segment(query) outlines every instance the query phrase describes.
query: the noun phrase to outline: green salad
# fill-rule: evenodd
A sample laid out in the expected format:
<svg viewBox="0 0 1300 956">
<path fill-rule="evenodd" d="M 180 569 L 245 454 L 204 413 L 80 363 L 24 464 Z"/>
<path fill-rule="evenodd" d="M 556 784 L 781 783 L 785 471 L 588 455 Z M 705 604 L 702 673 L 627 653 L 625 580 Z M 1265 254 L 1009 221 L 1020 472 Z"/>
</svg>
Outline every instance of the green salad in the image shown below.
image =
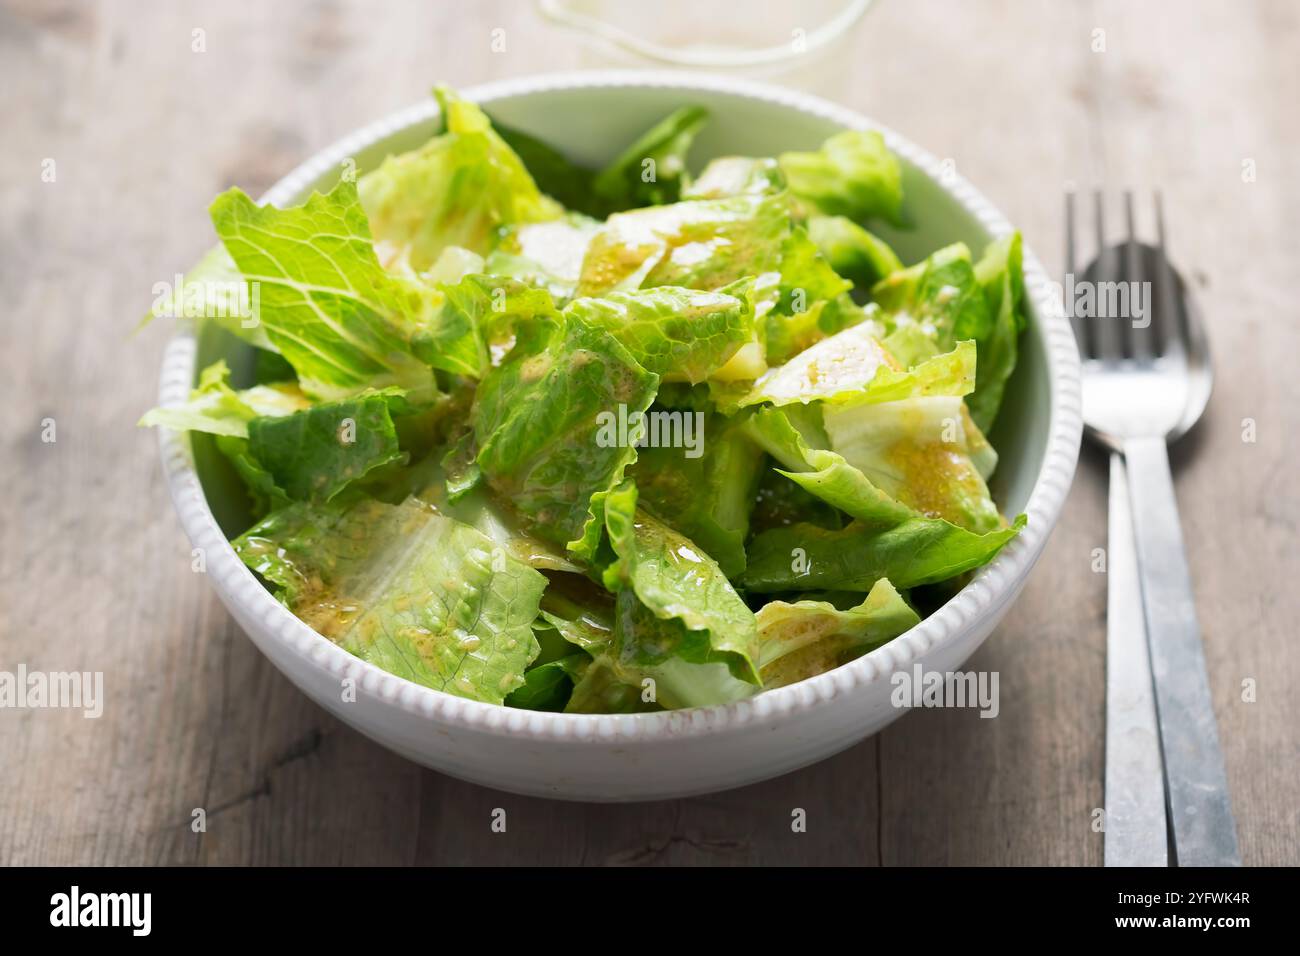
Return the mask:
<svg viewBox="0 0 1300 956">
<path fill-rule="evenodd" d="M 440 127 L 428 142 L 357 177 L 344 164 L 338 184 L 293 208 L 260 207 L 236 187 L 218 196 L 210 210 L 220 242 L 153 311 L 197 317 L 248 343 L 226 353 L 256 356 L 235 373 L 222 361 L 205 367 L 187 403 L 150 410 L 141 423 L 204 434 L 249 492 L 249 525 L 232 543 L 238 555 L 297 617 L 349 652 L 407 680 L 474 700 L 544 711 L 625 713 L 726 703 L 823 673 L 903 634 L 1014 538 L 1025 520 L 1001 515 L 986 486 L 998 458 L 985 437 L 998 413 L 1024 324 L 1020 236 L 1012 234 L 977 253 L 957 242 L 907 266 L 870 227 L 902 224 L 902 169 L 877 132 L 842 131 L 813 151 L 717 158 L 692 173 L 686 157 L 707 113 L 687 105 L 665 118 L 599 171 L 578 166 L 553 145 L 492 123 L 479 107 L 440 87 Z"/>
</svg>

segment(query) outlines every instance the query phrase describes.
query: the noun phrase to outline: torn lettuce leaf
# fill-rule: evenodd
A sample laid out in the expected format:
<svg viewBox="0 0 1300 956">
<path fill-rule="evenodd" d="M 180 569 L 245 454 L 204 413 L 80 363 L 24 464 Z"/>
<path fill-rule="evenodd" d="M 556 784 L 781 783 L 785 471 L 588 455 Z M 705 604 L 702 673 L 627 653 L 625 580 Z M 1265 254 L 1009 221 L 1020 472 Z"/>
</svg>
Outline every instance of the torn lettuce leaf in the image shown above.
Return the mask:
<svg viewBox="0 0 1300 956">
<path fill-rule="evenodd" d="M 463 100 L 444 86 L 435 90 L 445 123 L 445 131 L 419 148 L 399 155 L 390 155 L 379 168 L 361 177 L 358 184 L 361 202 L 369 219 L 379 257 L 389 271 L 419 273 L 429 268 L 447 246 L 457 246 L 482 255 L 490 252 L 497 228 L 511 223 L 544 221 L 562 216 L 563 208 L 540 191 L 519 156 L 502 140 L 478 105 Z"/>
<path fill-rule="evenodd" d="M 574 687 L 581 679 L 592 659 L 583 654 L 571 654 L 565 657 L 532 667 L 525 672 L 523 685 L 510 693 L 504 702 L 507 706 L 524 709 L 549 712 L 563 712 L 570 700 Z"/>
<path fill-rule="evenodd" d="M 397 391 L 369 393 L 339 402 L 325 403 L 287 415 L 253 418 L 248 424 L 248 454 L 291 499 L 321 503 L 334 499 L 343 489 L 384 466 L 407 459 L 400 446 L 390 409 L 402 409 L 405 403 Z"/>
<path fill-rule="evenodd" d="M 596 172 L 572 161 L 564 154 L 547 143 L 523 131 L 503 124 L 493 119 L 492 126 L 501 138 L 520 159 L 540 190 L 569 210 L 594 215 L 599 214 L 591 186 Z"/>
<path fill-rule="evenodd" d="M 437 303 L 436 292 L 386 274 L 378 263 L 354 184 L 344 181 L 327 194 L 314 193 L 302 206 L 285 209 L 257 205 L 236 187 L 218 197 L 211 209 L 214 226 L 245 280 L 257 290 L 259 320 L 271 345 L 293 366 L 304 392 L 322 399 L 344 398 L 369 388 L 403 387 L 415 400 L 434 386 L 430 369 L 412 353 L 412 340 L 426 328 Z"/>
<path fill-rule="evenodd" d="M 547 291 L 518 280 L 502 276 L 470 275 L 453 284 L 444 284 L 437 287 L 442 299 L 428 326 L 414 337 L 413 353 L 432 367 L 472 378 L 480 378 L 488 370 L 492 345 L 508 340 L 513 334 L 514 323 L 522 320 L 555 315 L 554 300 Z"/>
<path fill-rule="evenodd" d="M 421 476 L 412 478 L 409 485 L 419 485 L 409 493 L 441 513 L 469 525 L 505 549 L 512 557 L 538 570 L 580 573 L 582 568 L 568 559 L 562 547 L 543 540 L 531 531 L 518 514 L 480 483 L 456 490 L 448 472 L 435 454 L 420 467 Z"/>
<path fill-rule="evenodd" d="M 972 342 L 958 343 L 950 352 L 933 357 L 910 369 L 904 369 L 882 344 L 873 323 L 865 322 L 846 329 L 802 351 L 784 365 L 768 370 L 738 403 L 743 406 L 765 403 L 780 405 L 815 402 L 857 404 L 888 402 L 919 395 L 966 395 L 974 388 L 976 371 L 976 347 Z"/>
<path fill-rule="evenodd" d="M 272 510 L 290 503 L 289 495 L 278 486 L 274 477 L 250 452 L 248 439 L 225 435 L 215 435 L 214 440 L 219 451 L 228 459 L 243 482 L 248 492 L 251 516 L 258 520 Z"/>
<path fill-rule="evenodd" d="M 701 173 L 682 193 L 681 199 L 719 199 L 733 196 L 754 195 L 772 195 L 785 191 L 786 183 L 779 165 L 774 159 L 731 156 L 718 158 L 709 162 Z"/>
<path fill-rule="evenodd" d="M 591 240 L 585 255 L 578 291 L 580 296 L 600 296 L 614 292 L 668 285 L 712 291 L 744 278 L 779 271 L 781 250 L 790 225 L 789 206 L 781 196 L 748 196 L 709 200 L 691 200 L 613 214 Z"/>
<path fill-rule="evenodd" d="M 858 469 L 828 447 L 830 443 L 815 409 L 793 406 L 789 408 L 761 409 L 746 418 L 741 426 L 750 438 L 772 456 L 779 465 L 778 472 L 810 494 L 852 517 L 874 526 L 887 527 L 918 516 L 915 511 L 877 487 Z"/>
<path fill-rule="evenodd" d="M 976 277 L 969 250 L 963 243 L 957 243 L 939 250 L 921 262 L 893 273 L 872 288 L 873 301 L 879 306 L 887 334 L 892 335 L 902 328 L 916 326 L 922 335 L 933 343 L 934 350 L 940 353 L 949 351 L 960 341 L 974 341 L 978 346 L 991 332 L 992 324 L 985 297 Z"/>
<path fill-rule="evenodd" d="M 886 146 L 878 131 L 846 131 L 829 137 L 816 152 L 783 152 L 777 159 L 792 193 L 824 215 L 840 215 L 859 222 L 876 216 L 901 225 L 902 179 L 900 163 Z"/>
<path fill-rule="evenodd" d="M 867 589 L 883 576 L 901 588 L 941 580 L 987 562 L 1020 528 L 1024 516 L 1008 529 L 989 496 L 982 472 L 992 451 L 967 416 L 959 396 L 921 397 L 874 405 L 796 406 L 755 410 L 742 424 L 747 434 L 777 461 L 779 474 L 855 520 L 843 529 L 802 523 L 782 525 L 759 533 L 749 544 L 742 584 L 751 591 Z M 809 578 L 813 546 L 824 547 L 825 555 L 817 555 L 818 576 Z M 856 575 L 834 563 L 827 569 L 825 559 L 857 561 Z"/>
<path fill-rule="evenodd" d="M 249 422 L 255 418 L 287 415 L 308 408 L 312 402 L 293 384 L 261 385 L 235 392 L 230 383 L 230 370 L 224 360 L 219 360 L 201 371 L 199 383 L 186 402 L 179 405 L 157 407 L 146 413 L 137 424 L 142 427 L 160 426 L 180 431 L 196 431 L 247 439 Z"/>
<path fill-rule="evenodd" d="M 503 227 L 497 246 L 486 259 L 483 271 L 493 275 L 513 277 L 547 290 L 558 304 L 564 304 L 574 297 L 581 276 L 583 261 L 589 244 L 602 225 L 599 221 L 571 213 L 563 218 L 545 222 Z"/>
<path fill-rule="evenodd" d="M 984 483 L 996 464 L 996 454 L 971 419 L 959 395 L 933 395 L 924 376 L 918 376 L 912 395 L 883 402 L 863 401 L 761 408 L 742 421 L 745 432 L 780 464 L 782 474 L 841 511 L 870 524 L 890 524 L 918 516 L 940 518 L 980 534 L 1002 526 L 1002 519 Z M 974 347 L 965 343 L 968 357 Z"/>
<path fill-rule="evenodd" d="M 866 592 L 883 577 L 901 589 L 942 581 L 987 564 L 1024 526 L 1026 519 L 1022 514 L 1010 526 L 980 535 L 942 520 L 917 517 L 883 529 L 856 520 L 838 531 L 805 524 L 770 530 L 756 536 L 748 548 L 748 565 L 740 583 L 750 592 L 763 593 L 822 589 Z"/>
<path fill-rule="evenodd" d="M 757 342 L 745 354 L 744 367 L 726 380 L 761 374 L 762 364 L 781 361 L 847 323 L 826 321 L 835 310 L 822 311 L 826 304 L 842 297 L 853 284 L 835 273 L 801 225 L 794 222 L 787 194 L 751 193 L 723 198 L 692 200 L 613 215 L 589 242 L 577 294 L 589 297 L 669 285 L 706 291 L 727 289 L 739 280 L 751 278 L 756 316 L 764 318 L 766 347 Z"/>
<path fill-rule="evenodd" d="M 814 495 L 787 477 L 776 466 L 762 469 L 753 509 L 750 515 L 750 530 L 755 535 L 772 528 L 785 527 L 800 523 L 807 523 L 830 529 L 837 529 L 843 526 L 846 520 L 841 512 L 820 497 Z"/>
<path fill-rule="evenodd" d="M 823 407 L 823 421 L 830 443 L 829 447 L 882 491 L 920 514 L 945 520 L 980 534 L 1002 526 L 1002 519 L 989 493 L 982 470 L 991 471 L 987 461 L 977 463 L 976 456 L 986 456 L 992 450 L 969 416 L 960 396 L 927 395 L 892 402 Z"/>
<path fill-rule="evenodd" d="M 617 594 L 614 634 L 610 647 L 599 653 L 575 686 L 566 710 L 576 713 L 607 712 L 626 713 L 661 708 L 675 709 L 723 704 L 751 696 L 759 691 L 758 684 L 738 678 L 724 661 L 696 658 L 701 643 L 699 634 L 692 634 L 680 620 L 660 618 L 637 599 L 630 589 Z"/>
<path fill-rule="evenodd" d="M 693 417 L 684 430 L 699 442 L 693 447 L 682 444 L 640 448 L 637 462 L 627 471 L 638 489 L 641 504 L 652 514 L 696 544 L 715 561 L 729 579 L 737 578 L 745 566 L 744 545 L 762 468 L 763 450 L 742 431 L 739 423 L 715 414 L 678 410 L 664 413 Z"/>
<path fill-rule="evenodd" d="M 772 307 L 766 313 L 766 360 L 769 365 L 779 365 L 826 336 L 827 328 L 823 323 L 825 309 L 851 289 L 851 282 L 839 276 L 825 259 L 802 226 L 794 226 L 783 241 L 779 266 L 779 278 Z"/>
<path fill-rule="evenodd" d="M 277 483 L 275 477 L 251 454 L 248 437 L 250 421 L 294 414 L 310 407 L 311 402 L 294 383 L 279 383 L 235 391 L 230 384 L 231 371 L 223 359 L 206 367 L 200 374 L 199 383 L 185 403 L 177 406 L 158 407 L 145 414 L 137 424 L 142 427 L 154 426 L 212 434 L 219 451 L 228 459 L 248 490 L 252 513 L 258 517 L 273 508 L 289 503 L 289 496 Z"/>
<path fill-rule="evenodd" d="M 986 431 L 991 428 L 1001 405 L 1006 383 L 1015 367 L 1018 356 L 1018 339 L 1026 324 L 1022 305 L 1023 297 L 1022 242 L 1018 232 L 991 242 L 975 266 L 975 276 L 985 296 L 991 323 L 988 335 L 979 342 L 978 371 L 975 390 L 967 400 L 972 419 L 979 428 Z"/>
<path fill-rule="evenodd" d="M 623 344 L 644 368 L 659 375 L 663 381 L 701 382 L 727 364 L 744 344 L 756 338 L 754 306 L 743 286 L 712 292 L 665 286 L 628 293 L 612 293 L 602 298 L 579 298 L 568 305 L 565 313 L 606 331 Z"/>
<path fill-rule="evenodd" d="M 967 403 L 977 427 L 987 431 L 996 419 L 1006 383 L 1016 363 L 1019 337 L 1024 327 L 1022 253 L 1020 234 L 1013 233 L 990 243 L 978 263 L 972 263 L 968 247 L 959 243 L 941 249 L 919 263 L 894 273 L 871 290 L 886 329 L 885 344 L 906 364 L 914 364 L 934 354 L 947 351 L 958 341 L 973 340 L 978 355 L 976 383 Z"/>
<path fill-rule="evenodd" d="M 574 685 L 565 708 L 566 713 L 593 714 L 626 714 L 651 712 L 663 709 L 658 702 L 655 679 L 634 669 L 620 667 L 612 657 L 603 654 L 590 662 Z M 730 679 L 723 665 L 712 665 L 717 668 Z"/>
<path fill-rule="evenodd" d="M 902 269 L 903 265 L 889 245 L 853 221 L 842 216 L 814 216 L 809 219 L 807 227 L 810 237 L 835 272 L 849 280 L 856 286 L 868 290 L 877 282 Z"/>
<path fill-rule="evenodd" d="M 243 562 L 263 577 L 292 611 L 316 631 L 357 656 L 405 679 L 467 698 L 499 704 L 525 682 L 523 674 L 540 649 L 532 628 L 545 583 L 543 576 L 470 527 L 411 500 L 395 506 L 363 498 L 350 507 L 295 505 L 273 513 L 233 543 Z"/>
<path fill-rule="evenodd" d="M 555 629 L 562 639 L 593 657 L 599 655 L 612 641 L 614 625 L 614 597 L 599 584 L 585 577 L 552 574 L 541 604 L 541 619 Z"/>
<path fill-rule="evenodd" d="M 658 385 L 658 376 L 645 370 L 611 334 L 567 314 L 557 320 L 519 322 L 513 349 L 480 381 L 472 413 L 478 463 L 491 489 L 528 519 L 539 537 L 568 547 L 583 560 L 591 558 L 601 534 L 600 498 L 592 498 L 617 486 L 627 466 L 636 458 L 636 448 L 619 424 L 648 409 Z M 609 428 L 611 416 L 615 426 L 612 437 Z"/>
<path fill-rule="evenodd" d="M 757 633 L 753 615 L 714 560 L 696 544 L 638 507 L 635 484 L 628 481 L 609 495 L 603 512 L 615 560 L 603 571 L 604 586 L 621 595 L 624 591 L 635 597 L 635 604 L 618 607 L 614 643 L 624 642 L 617 654 L 653 664 L 672 654 L 694 664 L 724 663 L 735 678 L 756 683 L 755 644 Z M 637 608 L 642 605 L 654 619 L 680 622 L 681 628 L 649 628 L 647 619 Z M 628 628 L 620 639 L 619 624 Z"/>
<path fill-rule="evenodd" d="M 662 205 L 675 202 L 680 198 L 683 186 L 689 182 L 686 157 L 697 133 L 708 118 L 708 112 L 699 106 L 687 106 L 674 111 L 632 143 L 613 161 L 596 175 L 591 187 L 603 210 L 612 212 L 639 207 Z"/>
<path fill-rule="evenodd" d="M 842 610 L 825 601 L 799 600 L 792 603 L 771 600 L 755 613 L 759 631 L 759 664 L 765 689 L 792 684 L 835 668 L 895 638 L 920 622 L 920 618 L 886 578 L 875 583 L 866 598 L 855 606 Z"/>
</svg>

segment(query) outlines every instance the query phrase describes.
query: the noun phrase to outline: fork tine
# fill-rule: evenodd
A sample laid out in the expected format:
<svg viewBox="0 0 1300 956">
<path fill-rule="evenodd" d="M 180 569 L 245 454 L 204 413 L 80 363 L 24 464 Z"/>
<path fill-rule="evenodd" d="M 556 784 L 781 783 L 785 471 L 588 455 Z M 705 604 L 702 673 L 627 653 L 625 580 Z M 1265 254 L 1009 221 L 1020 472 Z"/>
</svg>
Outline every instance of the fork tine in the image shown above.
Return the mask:
<svg viewBox="0 0 1300 956">
<path fill-rule="evenodd" d="M 1071 301 L 1070 286 L 1081 278 L 1077 271 L 1075 199 L 1075 192 L 1071 189 L 1065 194 L 1065 282 L 1063 286 L 1064 306 L 1070 321 L 1081 357 L 1091 356 L 1093 346 L 1090 340 L 1087 320 L 1078 315 Z"/>
<path fill-rule="evenodd" d="M 1125 190 L 1124 201 L 1127 236 L 1124 248 L 1124 277 L 1130 291 L 1128 299 L 1130 313 L 1122 323 L 1122 333 L 1124 338 L 1125 354 L 1140 362 L 1149 361 L 1153 355 L 1151 330 L 1152 320 L 1151 284 L 1147 278 L 1146 255 L 1136 236 L 1133 195 L 1132 190 Z M 1144 305 L 1139 313 L 1138 304 Z"/>
<path fill-rule="evenodd" d="M 1157 355 L 1185 355 L 1184 338 L 1187 333 L 1187 319 L 1181 313 L 1172 265 L 1167 252 L 1165 227 L 1161 194 L 1158 190 L 1154 193 L 1154 203 L 1159 254 L 1151 306 L 1157 341 Z"/>
<path fill-rule="evenodd" d="M 1107 362 L 1118 361 L 1122 356 L 1120 336 L 1120 320 L 1115 316 L 1109 315 L 1106 308 L 1108 297 L 1103 294 L 1105 288 L 1102 283 L 1115 281 L 1122 278 L 1116 262 L 1116 250 L 1107 246 L 1106 240 L 1104 198 L 1103 192 L 1099 189 L 1094 192 L 1094 219 L 1097 254 L 1095 274 L 1090 277 L 1093 281 L 1094 303 L 1094 314 L 1089 320 L 1095 345 L 1093 356 Z"/>
</svg>

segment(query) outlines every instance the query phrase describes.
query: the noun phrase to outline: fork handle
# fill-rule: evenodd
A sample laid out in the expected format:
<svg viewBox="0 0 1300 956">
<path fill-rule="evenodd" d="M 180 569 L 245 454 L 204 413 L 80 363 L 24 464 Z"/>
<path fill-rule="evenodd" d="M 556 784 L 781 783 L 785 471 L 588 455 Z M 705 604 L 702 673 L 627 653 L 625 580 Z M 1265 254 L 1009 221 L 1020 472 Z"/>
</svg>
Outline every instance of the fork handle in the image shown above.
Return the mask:
<svg viewBox="0 0 1300 956">
<path fill-rule="evenodd" d="M 1164 781 L 1155 701 L 1134 538 L 1126 466 L 1122 455 L 1112 452 L 1110 464 L 1109 510 L 1107 546 L 1107 613 L 1104 866 L 1168 867 L 1168 830 Z"/>
<path fill-rule="evenodd" d="M 1235 828 L 1182 535 L 1165 439 L 1152 438 L 1124 442 L 1139 570 L 1154 683 L 1175 864 L 1179 866 L 1238 866 L 1240 861 Z"/>
</svg>

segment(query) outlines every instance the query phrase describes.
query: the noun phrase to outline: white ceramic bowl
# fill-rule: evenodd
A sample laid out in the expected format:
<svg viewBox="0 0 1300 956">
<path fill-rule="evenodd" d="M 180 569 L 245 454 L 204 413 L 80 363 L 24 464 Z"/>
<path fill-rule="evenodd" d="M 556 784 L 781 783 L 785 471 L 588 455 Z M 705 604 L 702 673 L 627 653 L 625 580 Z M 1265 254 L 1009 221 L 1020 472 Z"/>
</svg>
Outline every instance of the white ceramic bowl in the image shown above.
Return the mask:
<svg viewBox="0 0 1300 956">
<path fill-rule="evenodd" d="M 175 507 L 193 545 L 205 551 L 207 572 L 222 601 L 252 640 L 290 680 L 322 706 L 369 737 L 412 760 L 458 777 L 510 791 L 568 799 L 623 801 L 665 798 L 725 789 L 782 774 L 832 755 L 887 725 L 903 712 L 891 705 L 889 675 L 897 669 L 955 670 L 985 640 L 1020 592 L 1056 521 L 1072 478 L 1081 433 L 1078 360 L 1070 328 L 1050 305 L 1048 280 L 1036 258 L 1026 250 L 1024 267 L 1030 323 L 1002 415 L 992 437 L 1002 459 L 992 489 L 1005 513 L 1029 512 L 1026 529 L 960 593 L 907 634 L 855 661 L 815 678 L 727 706 L 641 715 L 573 715 L 530 712 L 466 700 L 408 682 L 365 663 L 315 633 L 276 601 L 236 557 L 221 526 L 237 534 L 245 494 L 225 477 L 207 442 L 164 431 L 160 445 Z M 818 99 L 779 89 L 680 73 L 580 73 L 508 81 L 464 91 L 501 121 L 541 136 L 591 165 L 607 160 L 652 122 L 683 103 L 701 103 L 713 114 L 691 156 L 695 165 L 719 154 L 770 155 L 786 149 L 812 148 L 840 128 L 881 128 L 861 115 Z M 1013 227 L 961 177 L 941 177 L 938 160 L 891 131 L 880 129 L 905 166 L 906 212 L 916 224 L 910 231 L 884 232 L 906 262 L 960 238 L 976 249 Z M 283 179 L 263 199 L 281 205 L 300 203 L 312 188 L 327 188 L 353 158 L 361 171 L 428 138 L 437 112 L 431 100 L 366 127 L 310 159 Z M 159 391 L 163 405 L 183 401 L 196 379 L 196 370 L 222 355 L 237 366 L 250 360 L 249 348 L 207 326 L 178 332 L 166 350 Z M 346 678 L 356 698 L 345 701 Z"/>
</svg>

